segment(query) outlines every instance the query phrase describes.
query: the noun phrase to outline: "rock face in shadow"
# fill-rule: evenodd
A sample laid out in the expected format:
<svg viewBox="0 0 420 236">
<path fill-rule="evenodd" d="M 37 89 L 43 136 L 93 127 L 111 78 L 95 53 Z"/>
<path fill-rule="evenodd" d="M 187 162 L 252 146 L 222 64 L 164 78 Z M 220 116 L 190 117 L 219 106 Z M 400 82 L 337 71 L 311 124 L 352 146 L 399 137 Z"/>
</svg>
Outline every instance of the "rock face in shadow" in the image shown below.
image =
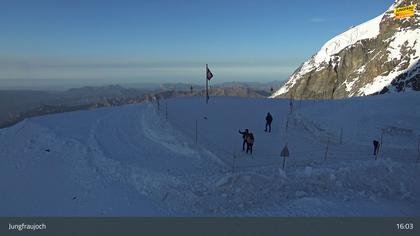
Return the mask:
<svg viewBox="0 0 420 236">
<path fill-rule="evenodd" d="M 352 28 L 328 41 L 321 50 L 298 68 L 291 76 L 286 84 L 271 97 L 293 97 L 299 99 L 335 99 L 376 94 L 388 92 L 397 92 L 409 90 L 420 90 L 419 84 L 420 68 L 419 64 L 420 50 L 420 14 L 417 10 L 420 6 L 420 0 L 413 1 L 401 0 L 395 2 L 385 13 L 367 22 Z M 417 9 L 414 16 L 403 19 L 396 19 L 392 9 L 406 5 L 417 4 Z"/>
</svg>

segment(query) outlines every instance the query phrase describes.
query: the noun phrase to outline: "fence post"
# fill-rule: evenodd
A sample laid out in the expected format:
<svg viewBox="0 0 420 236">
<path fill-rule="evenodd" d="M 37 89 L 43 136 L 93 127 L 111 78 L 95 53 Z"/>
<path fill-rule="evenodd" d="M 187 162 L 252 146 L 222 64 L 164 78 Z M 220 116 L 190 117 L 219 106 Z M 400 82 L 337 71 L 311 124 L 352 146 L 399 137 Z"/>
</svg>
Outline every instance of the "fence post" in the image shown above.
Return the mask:
<svg viewBox="0 0 420 236">
<path fill-rule="evenodd" d="M 237 153 L 233 152 L 233 160 L 232 169 L 232 173 L 235 173 L 235 166 L 236 154 Z"/>
<path fill-rule="evenodd" d="M 324 161 L 328 160 L 327 159 L 328 154 L 329 150 L 330 139 L 329 137 L 327 143 L 324 157 Z"/>
<path fill-rule="evenodd" d="M 377 160 L 379 156 L 379 153 L 382 153 L 381 150 L 383 147 L 383 137 L 384 131 L 382 128 L 380 139 L 380 144 L 378 150 L 376 151 L 375 160 Z"/>
<path fill-rule="evenodd" d="M 286 160 L 286 159 L 289 155 L 289 151 L 287 146 L 287 142 L 286 144 L 282 151 L 281 150 L 281 155 L 279 156 L 283 157 L 283 167 L 282 165 L 283 170 L 285 170 Z"/>
<path fill-rule="evenodd" d="M 420 161 L 420 147 L 418 150 L 418 156 L 416 162 L 417 163 L 419 163 Z"/>
<path fill-rule="evenodd" d="M 167 110 L 168 106 L 167 108 L 167 103 L 165 103 L 165 118 L 167 121 L 168 117 L 168 108 Z"/>
<path fill-rule="evenodd" d="M 283 163 L 282 168 L 284 171 L 285 167 L 286 161 L 286 156 L 283 156 Z"/>
<path fill-rule="evenodd" d="M 198 121 L 196 118 L 195 127 L 195 143 L 198 144 Z"/>
<path fill-rule="evenodd" d="M 419 163 L 420 161 L 420 134 L 418 137 L 418 156 L 416 162 L 417 163 Z"/>
<path fill-rule="evenodd" d="M 293 102 L 294 101 L 290 100 L 290 105 L 289 103 L 290 108 L 290 112 L 288 113 L 292 114 L 293 112 Z"/>
</svg>

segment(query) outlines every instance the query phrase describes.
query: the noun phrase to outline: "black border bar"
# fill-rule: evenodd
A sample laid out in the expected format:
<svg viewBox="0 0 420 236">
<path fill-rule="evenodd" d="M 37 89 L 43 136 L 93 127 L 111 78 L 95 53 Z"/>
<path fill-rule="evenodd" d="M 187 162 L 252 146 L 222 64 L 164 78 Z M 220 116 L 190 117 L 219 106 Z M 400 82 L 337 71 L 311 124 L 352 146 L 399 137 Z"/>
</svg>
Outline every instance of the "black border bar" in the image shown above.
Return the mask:
<svg viewBox="0 0 420 236">
<path fill-rule="evenodd" d="M 420 235 L 420 217 L 409 218 L 391 217 L 260 217 L 230 217 L 226 218 L 212 217 L 197 217 L 193 218 L 181 217 L 110 217 L 0 217 L 0 235 L 97 235 L 105 236 L 110 235 L 158 235 L 173 236 L 178 235 L 187 236 L 192 235 L 196 236 L 219 235 L 233 236 L 235 235 L 246 236 L 250 235 L 257 236 L 273 235 L 277 236 L 290 235 L 320 235 L 324 236 L 333 235 L 346 235 L 357 236 L 366 235 L 373 236 L 378 235 L 382 236 L 393 235 Z M 29 225 L 47 225 L 45 230 L 26 230 L 8 229 L 13 225 L 19 225 L 23 223 Z"/>
</svg>

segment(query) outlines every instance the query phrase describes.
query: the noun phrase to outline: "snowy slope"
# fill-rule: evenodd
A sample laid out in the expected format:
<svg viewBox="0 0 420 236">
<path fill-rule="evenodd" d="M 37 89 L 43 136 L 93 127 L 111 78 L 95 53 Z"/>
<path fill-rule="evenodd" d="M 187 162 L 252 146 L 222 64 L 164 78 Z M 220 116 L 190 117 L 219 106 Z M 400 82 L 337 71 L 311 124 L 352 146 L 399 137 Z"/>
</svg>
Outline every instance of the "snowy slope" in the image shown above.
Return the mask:
<svg viewBox="0 0 420 236">
<path fill-rule="evenodd" d="M 396 33 L 389 41 L 391 42 L 389 48 L 387 49 L 388 53 L 388 61 L 400 61 L 388 74 L 384 75 L 380 75 L 374 78 L 372 82 L 367 84 L 362 88 L 359 91 L 357 95 L 367 95 L 375 93 L 382 90 L 385 87 L 391 84 L 392 80 L 396 78 L 400 74 L 408 72 L 414 68 L 419 62 L 420 54 L 420 29 L 416 29 L 412 30 L 402 30 Z M 405 48 L 409 48 L 415 52 L 408 55 L 405 59 L 402 51 L 403 46 Z M 405 65 L 408 68 L 404 68 Z"/>
<path fill-rule="evenodd" d="M 383 13 L 373 19 L 359 25 L 351 28 L 345 32 L 333 38 L 323 45 L 323 46 L 313 58 L 304 64 L 301 70 L 301 73 L 306 73 L 310 71 L 319 67 L 323 63 L 328 63 L 331 59 L 332 56 L 338 53 L 345 48 L 361 40 L 365 39 L 374 38 L 378 36 L 379 32 L 379 25 L 382 19 Z"/>
<path fill-rule="evenodd" d="M 334 37 L 324 44 L 319 51 L 301 66 L 291 77 L 286 84 L 273 94 L 271 97 L 276 97 L 287 92 L 303 74 L 305 74 L 317 69 L 324 63 L 328 63 L 332 60 L 334 55 L 338 53 L 345 48 L 361 40 L 371 38 L 375 38 L 379 33 L 379 25 L 383 17 L 383 13 L 373 19 L 351 28 L 343 33 Z"/>
<path fill-rule="evenodd" d="M 420 189 L 417 182 L 420 176 L 420 165 L 416 164 L 420 114 L 420 95 L 408 93 L 399 95 L 357 98 L 339 101 L 304 101 L 295 103 L 293 113 L 288 117 L 290 101 L 225 97 L 212 97 L 208 106 L 202 97 L 179 98 L 161 101 L 161 108 L 158 112 L 155 104 L 143 104 L 51 115 L 28 119 L 12 127 L 0 130 L 0 216 L 134 216 L 227 216 L 231 215 L 252 216 L 420 216 Z M 241 152 L 242 141 L 237 129 L 249 128 L 256 137 L 253 156 Z M 379 160 L 373 160 L 371 139 L 379 139 L 382 132 L 383 146 Z M 278 154 L 287 142 L 291 154 L 285 171 L 281 171 L 283 161 Z M 270 110 L 274 118 L 272 134 L 264 132 L 264 116 Z M 198 144 L 195 144 L 196 120 L 198 129 Z M 327 159 L 325 153 L 327 142 L 329 147 Z"/>
<path fill-rule="evenodd" d="M 273 94 L 272 98 L 293 94 L 297 97 L 307 98 L 330 97 L 338 98 L 369 95 L 379 92 L 385 87 L 389 86 L 396 77 L 416 68 L 419 62 L 420 54 L 420 44 L 418 40 L 420 36 L 419 24 L 420 14 L 418 10 L 413 17 L 395 21 L 392 11 L 397 7 L 418 2 L 396 1 L 387 11 L 371 20 L 349 29 L 343 33 L 336 36 L 324 44 L 318 52 L 300 66 L 290 77 L 286 84 Z"/>
</svg>

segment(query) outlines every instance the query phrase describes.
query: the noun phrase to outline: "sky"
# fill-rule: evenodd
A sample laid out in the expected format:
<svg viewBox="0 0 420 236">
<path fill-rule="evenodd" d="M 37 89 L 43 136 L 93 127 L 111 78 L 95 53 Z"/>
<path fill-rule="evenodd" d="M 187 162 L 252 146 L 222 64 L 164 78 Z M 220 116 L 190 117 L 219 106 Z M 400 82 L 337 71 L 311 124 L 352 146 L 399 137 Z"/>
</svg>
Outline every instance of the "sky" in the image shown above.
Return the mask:
<svg viewBox="0 0 420 236">
<path fill-rule="evenodd" d="M 47 79 L 62 80 L 71 79 L 121 82 L 168 83 L 172 82 L 199 83 L 205 78 L 204 69 L 207 62 L 214 75 L 213 82 L 240 81 L 263 82 L 286 79 L 302 63 L 321 48 L 326 41 L 350 27 L 364 22 L 384 12 L 394 2 L 385 0 L 365 1 L 360 0 L 346 1 L 324 1 L 302 0 L 298 1 L 242 0 L 194 0 L 106 1 L 73 0 L 65 1 L 0 0 L 0 86 L 2 79 L 23 80 Z"/>
</svg>

